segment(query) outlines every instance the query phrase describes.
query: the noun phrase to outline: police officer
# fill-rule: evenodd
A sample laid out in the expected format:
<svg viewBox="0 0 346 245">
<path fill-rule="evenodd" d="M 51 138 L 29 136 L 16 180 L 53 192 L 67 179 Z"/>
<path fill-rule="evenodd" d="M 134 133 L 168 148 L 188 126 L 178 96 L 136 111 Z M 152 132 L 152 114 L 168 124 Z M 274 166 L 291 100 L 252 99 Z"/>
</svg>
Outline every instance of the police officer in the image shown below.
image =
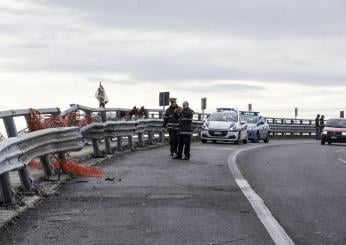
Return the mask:
<svg viewBox="0 0 346 245">
<path fill-rule="evenodd" d="M 167 130 L 169 134 L 170 148 L 170 156 L 173 156 L 176 152 L 177 154 L 179 140 L 178 137 L 178 129 L 179 125 L 178 120 L 178 111 L 180 107 L 178 106 L 176 102 L 176 98 L 170 98 L 170 105 L 168 109 L 166 111 L 164 117 L 164 127 L 167 127 Z"/>
<path fill-rule="evenodd" d="M 325 126 L 325 117 L 323 114 L 320 119 L 320 132 L 322 133 Z"/>
<path fill-rule="evenodd" d="M 189 104 L 187 101 L 183 102 L 183 108 L 178 109 L 179 123 L 179 141 L 178 152 L 175 158 L 173 159 L 182 159 L 182 154 L 184 150 L 184 159 L 182 160 L 189 160 L 190 158 L 190 150 L 192 134 L 192 123 L 193 115 L 194 111 L 189 108 Z"/>
<path fill-rule="evenodd" d="M 320 139 L 320 133 L 321 135 L 320 126 L 320 114 L 318 114 L 315 120 L 316 136 L 316 140 Z"/>
</svg>

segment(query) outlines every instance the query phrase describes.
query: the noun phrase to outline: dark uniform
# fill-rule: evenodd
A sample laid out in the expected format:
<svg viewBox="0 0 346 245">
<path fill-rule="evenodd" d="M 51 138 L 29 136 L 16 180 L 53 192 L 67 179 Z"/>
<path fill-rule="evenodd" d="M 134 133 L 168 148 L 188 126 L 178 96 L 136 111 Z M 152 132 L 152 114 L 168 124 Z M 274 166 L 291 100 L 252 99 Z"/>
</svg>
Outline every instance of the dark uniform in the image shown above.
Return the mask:
<svg viewBox="0 0 346 245">
<path fill-rule="evenodd" d="M 174 153 L 177 153 L 179 141 L 178 129 L 179 127 L 178 117 L 177 108 L 178 110 L 179 106 L 174 106 L 176 107 L 170 106 L 166 111 L 164 117 L 164 127 L 167 127 L 167 130 L 169 134 L 170 148 L 171 155 L 172 157 Z"/>
<path fill-rule="evenodd" d="M 185 156 L 184 160 L 189 160 L 190 156 L 190 150 L 192 134 L 192 126 L 193 110 L 192 110 L 188 107 L 183 109 L 182 110 L 179 114 L 179 141 L 178 152 L 176 158 L 177 159 L 181 159 L 183 151 Z"/>
<path fill-rule="evenodd" d="M 325 119 L 323 118 L 325 118 L 323 114 L 320 119 L 320 126 L 319 124 L 320 128 L 320 132 L 322 133 L 325 126 Z"/>
<path fill-rule="evenodd" d="M 317 140 L 320 139 L 321 132 L 320 129 L 320 115 L 317 115 L 316 119 L 315 120 L 316 134 L 316 138 Z"/>
</svg>

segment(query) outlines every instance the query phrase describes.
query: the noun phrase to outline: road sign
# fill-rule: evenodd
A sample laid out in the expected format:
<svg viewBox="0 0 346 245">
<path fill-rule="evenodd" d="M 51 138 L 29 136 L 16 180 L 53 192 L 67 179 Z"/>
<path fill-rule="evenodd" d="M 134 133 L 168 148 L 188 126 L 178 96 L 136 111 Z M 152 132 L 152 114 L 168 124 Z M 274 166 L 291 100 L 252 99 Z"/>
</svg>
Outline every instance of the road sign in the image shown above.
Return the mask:
<svg viewBox="0 0 346 245">
<path fill-rule="evenodd" d="M 340 118 L 344 118 L 344 111 L 340 111 Z"/>
<path fill-rule="evenodd" d="M 296 106 L 295 111 L 295 118 L 299 117 L 298 116 L 298 108 Z"/>
<path fill-rule="evenodd" d="M 165 106 L 169 105 L 169 101 L 170 93 L 168 92 L 160 92 L 159 97 L 159 106 Z"/>
<path fill-rule="evenodd" d="M 251 113 L 252 109 L 252 104 L 248 104 L 248 111 L 250 111 Z"/>
<path fill-rule="evenodd" d="M 202 98 L 201 101 L 201 110 L 205 110 L 207 107 L 207 98 Z"/>
</svg>

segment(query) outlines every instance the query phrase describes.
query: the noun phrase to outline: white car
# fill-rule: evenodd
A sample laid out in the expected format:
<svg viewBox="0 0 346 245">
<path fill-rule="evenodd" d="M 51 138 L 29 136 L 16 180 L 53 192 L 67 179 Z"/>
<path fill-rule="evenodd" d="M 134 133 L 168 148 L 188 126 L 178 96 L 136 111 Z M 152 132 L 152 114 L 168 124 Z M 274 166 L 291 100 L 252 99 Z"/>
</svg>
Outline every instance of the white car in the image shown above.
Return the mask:
<svg viewBox="0 0 346 245">
<path fill-rule="evenodd" d="M 231 142 L 238 144 L 242 143 L 247 144 L 248 141 L 247 124 L 243 116 L 237 109 L 227 108 L 218 108 L 216 112 L 212 113 L 204 123 L 202 127 L 201 134 L 201 142 L 207 144 L 208 140 L 214 142 L 218 141 Z"/>
</svg>

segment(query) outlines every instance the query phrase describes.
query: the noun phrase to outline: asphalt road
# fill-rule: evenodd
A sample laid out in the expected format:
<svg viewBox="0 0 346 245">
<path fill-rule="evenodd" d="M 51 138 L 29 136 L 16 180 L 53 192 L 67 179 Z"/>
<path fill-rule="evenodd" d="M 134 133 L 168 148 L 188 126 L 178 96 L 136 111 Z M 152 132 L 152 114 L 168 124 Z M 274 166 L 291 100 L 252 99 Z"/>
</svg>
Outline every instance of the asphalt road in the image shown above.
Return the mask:
<svg viewBox="0 0 346 245">
<path fill-rule="evenodd" d="M 272 141 L 269 145 L 257 144 L 240 145 L 226 144 L 193 144 L 191 161 L 172 160 L 168 156 L 168 147 L 118 156 L 103 165 L 108 175 L 114 177 L 114 181 L 94 178 L 80 178 L 63 185 L 59 196 L 50 198 L 21 216 L 13 225 L 0 232 L 0 244 L 165 244 L 216 244 L 273 244 L 272 240 L 251 206 L 237 185 L 228 166 L 230 156 L 240 149 L 246 150 L 238 155 L 237 164 L 242 174 L 257 194 L 261 197 L 273 216 L 296 244 L 346 244 L 346 145 L 321 146 L 318 141 Z"/>
<path fill-rule="evenodd" d="M 88 178 L 78 179 L 63 186 L 59 196 L 51 198 L 25 213 L 15 224 L 0 232 L 0 244 L 153 244 L 172 244 L 176 245 L 191 244 L 221 245 L 234 244 L 274 244 L 250 205 L 236 184 L 228 167 L 228 155 L 236 149 L 250 147 L 245 145 L 238 146 L 231 144 L 194 144 L 192 148 L 192 156 L 190 161 L 171 160 L 168 156 L 168 147 L 160 148 L 116 157 L 104 165 L 108 176 L 115 176 L 115 182 L 102 179 Z"/>
<path fill-rule="evenodd" d="M 346 145 L 341 145 L 321 146 L 318 141 L 313 143 L 278 146 L 271 146 L 241 153 L 238 157 L 238 165 L 243 175 L 249 182 L 253 188 L 262 198 L 274 216 L 296 244 L 346 244 Z"/>
</svg>

